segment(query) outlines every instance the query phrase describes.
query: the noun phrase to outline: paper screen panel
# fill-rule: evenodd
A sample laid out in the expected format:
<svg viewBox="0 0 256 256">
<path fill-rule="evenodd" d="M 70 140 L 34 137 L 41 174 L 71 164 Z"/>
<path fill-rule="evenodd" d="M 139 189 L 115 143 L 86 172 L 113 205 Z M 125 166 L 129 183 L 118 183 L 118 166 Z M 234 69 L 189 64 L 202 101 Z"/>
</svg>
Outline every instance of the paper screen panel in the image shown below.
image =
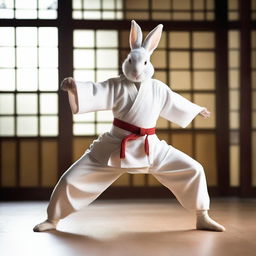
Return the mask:
<svg viewBox="0 0 256 256">
<path fill-rule="evenodd" d="M 240 72 L 238 70 L 230 69 L 229 72 L 229 87 L 233 89 L 238 89 L 239 87 L 240 76 L 239 78 Z"/>
<path fill-rule="evenodd" d="M 39 166 L 38 151 L 39 147 L 38 142 L 37 140 L 31 140 L 27 141 L 23 139 L 20 143 L 20 149 L 19 147 L 20 153 L 20 185 L 23 187 L 35 187 L 39 185 L 38 183 L 39 177 Z"/>
<path fill-rule="evenodd" d="M 201 116 L 197 116 L 194 122 L 196 128 L 215 128 L 215 94 L 211 93 L 195 93 L 194 96 L 194 103 L 198 104 L 199 106 L 206 107 L 211 113 L 211 117 L 206 119 Z"/>
<path fill-rule="evenodd" d="M 41 185 L 44 187 L 50 187 L 55 185 L 57 181 L 58 175 L 58 163 L 57 165 L 58 157 L 58 148 L 57 141 L 48 140 L 44 140 L 41 144 L 41 151 L 42 175 L 41 179 L 42 183 Z"/>
<path fill-rule="evenodd" d="M 77 161 L 85 152 L 89 147 L 93 141 L 94 139 L 94 137 L 85 137 L 83 138 L 73 138 L 73 161 Z"/>
<path fill-rule="evenodd" d="M 228 20 L 230 21 L 234 21 L 239 19 L 239 0 L 228 0 Z"/>
<path fill-rule="evenodd" d="M 96 33 L 96 45 L 98 48 L 111 47 L 118 47 L 118 32 L 115 30 L 106 30 L 108 31 L 102 30 L 97 30 Z"/>
<path fill-rule="evenodd" d="M 214 90 L 215 88 L 215 72 L 213 71 L 194 71 L 193 75 L 193 79 L 194 89 L 197 90 Z"/>
<path fill-rule="evenodd" d="M 4 116 L 0 117 L 0 136 L 14 136 L 15 134 L 15 121 L 14 117 L 10 116 Z"/>
<path fill-rule="evenodd" d="M 217 185 L 217 181 L 216 160 L 216 139 L 214 134 L 206 133 L 197 133 L 195 136 L 195 157 L 198 162 L 201 163 L 204 168 L 207 180 L 207 184 L 210 186 L 214 186 Z"/>
<path fill-rule="evenodd" d="M 170 32 L 169 35 L 169 47 L 174 48 L 188 48 L 190 47 L 189 32 Z"/>
<path fill-rule="evenodd" d="M 240 52 L 237 50 L 230 50 L 229 53 L 229 64 L 230 68 L 238 68 L 240 65 L 239 60 L 240 58 L 239 59 L 240 54 L 239 56 Z"/>
<path fill-rule="evenodd" d="M 159 132 L 161 131 L 157 132 L 157 137 L 158 135 L 159 140 L 163 140 L 167 142 L 169 145 L 170 141 L 170 134 L 167 132 Z"/>
<path fill-rule="evenodd" d="M 229 115 L 229 124 L 231 129 L 239 129 L 239 112 L 230 112 Z"/>
<path fill-rule="evenodd" d="M 256 134 L 255 130 L 252 134 L 252 185 L 255 186 L 256 186 Z"/>
<path fill-rule="evenodd" d="M 172 133 L 171 138 L 172 142 L 172 146 L 191 156 L 193 156 L 193 147 L 192 142 L 193 144 L 193 138 L 191 133 Z"/>
<path fill-rule="evenodd" d="M 138 0 L 140 1 L 132 0 L 97 0 L 93 1 L 85 0 L 73 0 L 73 10 L 72 15 L 74 19 L 100 19 L 105 20 L 112 19 L 110 20 L 127 19 L 125 20 L 136 19 L 140 20 L 145 19 L 149 20 L 153 19 L 162 20 L 215 20 L 214 9 L 214 1 L 212 0 L 167 0 Z"/>
<path fill-rule="evenodd" d="M 167 72 L 165 71 L 159 71 L 155 70 L 153 78 L 159 80 L 164 83 L 166 84 L 168 83 L 167 80 Z"/>
<path fill-rule="evenodd" d="M 152 15 L 152 19 L 155 20 L 170 20 L 171 18 L 171 13 L 167 12 L 153 12 Z"/>
<path fill-rule="evenodd" d="M 174 12 L 173 15 L 173 19 L 176 20 L 191 20 L 191 16 L 192 17 L 191 13 L 187 12 Z"/>
<path fill-rule="evenodd" d="M 166 47 L 166 42 L 167 32 L 163 31 L 162 34 L 160 41 L 158 45 L 157 49 L 165 49 Z M 147 35 L 149 32 L 150 31 L 147 31 Z"/>
<path fill-rule="evenodd" d="M 16 150 L 16 141 L 11 141 L 5 140 L 1 142 L 1 186 L 4 187 L 15 187 L 16 185 L 16 163 L 17 159 Z"/>
<path fill-rule="evenodd" d="M 138 187 L 142 187 L 145 186 L 145 174 L 135 174 L 133 175 L 132 176 L 132 186 Z"/>
<path fill-rule="evenodd" d="M 234 110 L 233 111 L 235 110 L 238 111 L 240 108 L 240 103 L 239 98 L 240 94 L 238 90 L 230 90 L 229 92 L 230 96 L 229 94 L 230 106 L 230 110 Z M 256 96 L 255 99 L 256 101 Z"/>
<path fill-rule="evenodd" d="M 6 93 L 4 94 L 0 94 L 0 115 L 2 114 L 7 115 L 7 114 L 11 115 L 9 114 L 14 114 L 14 94 L 12 93 L 8 94 L 10 93 Z"/>
<path fill-rule="evenodd" d="M 129 35 L 130 31 L 122 31 L 118 32 L 120 33 L 120 47 L 124 47 L 129 48 L 130 46 L 129 47 L 129 42 L 128 38 L 129 40 Z"/>
<path fill-rule="evenodd" d="M 154 9 L 163 10 L 170 9 L 171 7 L 171 1 L 161 0 L 152 0 L 152 8 Z"/>
<path fill-rule="evenodd" d="M 210 52 L 193 51 L 193 67 L 197 69 L 214 69 L 215 67 L 215 57 L 214 53 Z"/>
<path fill-rule="evenodd" d="M 156 68 L 166 68 L 166 51 L 164 50 L 156 50 L 153 54 L 151 58 L 151 61 L 154 67 L 154 68 L 158 69 Z"/>
<path fill-rule="evenodd" d="M 170 82 L 171 80 L 170 87 L 174 90 L 190 90 L 191 88 L 191 72 L 189 71 L 170 71 Z"/>
<path fill-rule="evenodd" d="M 57 1 L 51 0 L 38 1 L 32 0 L 25 0 L 27 1 L 19 0 L 8 0 L 4 1 L 1 1 L 2 8 L 1 6 L 0 11 L 0 19 L 14 19 L 12 18 L 21 19 L 56 19 L 57 17 Z"/>
<path fill-rule="evenodd" d="M 148 186 L 153 187 L 159 187 L 164 186 L 152 175 L 148 175 Z"/>
<path fill-rule="evenodd" d="M 190 10 L 191 8 L 191 1 L 189 0 L 182 0 L 184 1 L 176 0 L 171 1 L 173 2 L 173 9 L 176 10 Z"/>
<path fill-rule="evenodd" d="M 149 1 L 147 0 L 141 0 L 139 1 L 135 0 L 129 0 L 124 2 L 126 2 L 126 9 L 130 10 L 134 9 L 139 10 L 145 10 L 149 8 Z"/>
<path fill-rule="evenodd" d="M 124 14 L 126 14 L 126 19 L 131 20 L 129 19 L 142 20 L 148 20 L 149 18 L 149 14 L 150 13 L 141 11 L 137 11 L 131 12 L 133 11 L 128 11 Z"/>
<path fill-rule="evenodd" d="M 121 175 L 112 185 L 113 186 L 123 186 L 125 187 L 130 185 L 130 181 L 132 177 L 131 178 L 131 174 L 125 173 Z"/>
<path fill-rule="evenodd" d="M 214 33 L 212 32 L 194 32 L 192 37 L 193 43 L 193 48 L 210 49 L 214 48 L 215 44 L 215 40 Z"/>
<path fill-rule="evenodd" d="M 177 69 L 188 69 L 190 66 L 190 53 L 186 51 L 172 51 L 170 52 L 169 53 L 169 58 L 170 68 Z"/>
<path fill-rule="evenodd" d="M 239 186 L 239 175 L 240 157 L 240 151 L 239 153 L 240 148 L 239 145 L 231 145 L 230 148 L 230 185 L 233 186 Z"/>
<path fill-rule="evenodd" d="M 165 119 L 161 117 L 160 117 L 157 122 L 156 128 L 159 129 L 168 129 L 169 127 L 169 122 Z"/>
</svg>

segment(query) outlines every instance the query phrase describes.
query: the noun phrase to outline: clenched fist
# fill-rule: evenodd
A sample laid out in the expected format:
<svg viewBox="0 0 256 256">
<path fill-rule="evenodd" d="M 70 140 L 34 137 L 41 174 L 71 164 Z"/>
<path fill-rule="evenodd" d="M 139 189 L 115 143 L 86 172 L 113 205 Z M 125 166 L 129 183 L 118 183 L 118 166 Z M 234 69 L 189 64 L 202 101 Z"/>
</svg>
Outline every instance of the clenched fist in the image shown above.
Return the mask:
<svg viewBox="0 0 256 256">
<path fill-rule="evenodd" d="M 211 113 L 210 110 L 209 112 L 206 108 L 200 112 L 200 116 L 201 115 L 205 118 L 209 118 Z"/>
<path fill-rule="evenodd" d="M 61 85 L 61 89 L 65 91 L 74 90 L 75 90 L 76 86 L 74 79 L 71 77 L 67 77 L 69 78 L 65 78 L 62 82 Z"/>
</svg>

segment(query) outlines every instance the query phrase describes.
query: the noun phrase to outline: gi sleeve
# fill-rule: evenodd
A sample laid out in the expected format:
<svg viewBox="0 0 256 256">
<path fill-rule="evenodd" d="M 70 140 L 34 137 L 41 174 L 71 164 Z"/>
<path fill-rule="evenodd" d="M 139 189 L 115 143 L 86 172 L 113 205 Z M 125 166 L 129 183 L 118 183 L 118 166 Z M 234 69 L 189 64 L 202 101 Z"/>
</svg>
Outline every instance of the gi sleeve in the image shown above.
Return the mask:
<svg viewBox="0 0 256 256">
<path fill-rule="evenodd" d="M 114 98 L 114 88 L 113 84 L 110 80 L 106 80 L 106 81 L 98 83 L 90 82 L 76 82 L 77 89 L 78 103 L 78 114 L 97 111 L 102 110 L 110 110 L 113 108 Z"/>
<path fill-rule="evenodd" d="M 183 128 L 185 128 L 201 111 L 205 109 L 205 107 L 202 107 L 191 102 L 185 98 L 178 94 L 174 92 L 167 86 L 166 87 L 166 92 L 165 103 L 160 114 L 162 117 L 170 121 L 175 123 Z"/>
</svg>

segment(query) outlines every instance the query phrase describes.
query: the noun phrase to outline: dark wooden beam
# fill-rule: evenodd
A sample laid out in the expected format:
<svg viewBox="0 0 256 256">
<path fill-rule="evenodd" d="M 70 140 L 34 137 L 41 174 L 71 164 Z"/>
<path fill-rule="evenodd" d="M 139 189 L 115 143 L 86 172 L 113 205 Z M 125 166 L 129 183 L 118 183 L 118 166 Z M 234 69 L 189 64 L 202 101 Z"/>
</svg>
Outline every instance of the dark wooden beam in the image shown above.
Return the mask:
<svg viewBox="0 0 256 256">
<path fill-rule="evenodd" d="M 251 94 L 251 43 L 250 45 L 251 37 L 250 4 L 250 0 L 240 0 L 240 15 L 241 25 L 240 40 L 241 44 L 240 55 L 240 106 L 240 176 L 241 196 L 247 196 L 251 193 L 252 187 L 252 163 L 251 140 L 251 113 L 252 109 Z"/>
<path fill-rule="evenodd" d="M 228 76 L 228 51 L 227 10 L 227 0 L 215 0 L 215 10 L 216 20 L 218 24 L 216 31 L 216 98 L 216 127 L 217 131 L 216 144 L 217 153 L 218 187 L 222 196 L 227 195 L 227 191 L 229 186 L 229 180 L 230 178 L 229 171 L 230 166 L 229 165 L 229 99 Z"/>
<path fill-rule="evenodd" d="M 167 188 L 163 186 L 155 187 L 124 187 L 114 186 L 110 187 L 100 195 L 99 199 L 132 199 L 153 198 L 151 199 L 160 198 L 174 198 L 174 196 Z M 52 190 L 53 189 L 49 187 L 41 188 L 36 187 L 16 188 L 1 188 L 0 201 L 31 200 L 49 200 Z M 217 187 L 209 187 L 208 189 L 211 197 L 220 196 L 219 191 Z M 236 191 L 231 191 L 233 196 L 237 194 Z"/>
<path fill-rule="evenodd" d="M 188 21 L 169 21 L 163 20 L 165 21 L 157 20 L 158 21 L 150 20 L 136 20 L 142 28 L 144 30 L 151 30 L 160 23 L 162 23 L 166 29 L 167 30 L 173 30 L 171 31 L 180 30 L 211 30 L 216 28 L 217 23 L 214 21 L 192 21 L 194 22 Z M 113 29 L 113 21 L 105 20 L 73 20 L 73 27 L 83 29 L 81 28 L 94 29 Z M 129 30 L 130 28 L 131 21 L 129 20 L 115 20 L 115 26 L 114 24 L 115 29 L 122 30 Z"/>
<path fill-rule="evenodd" d="M 59 0 L 58 3 L 58 11 L 59 23 L 60 23 L 58 31 L 59 45 L 59 81 L 61 82 L 64 78 L 69 76 L 73 76 L 73 40 L 72 17 L 72 12 L 70 11 L 72 7 L 72 0 L 67 0 L 63 1 Z M 59 150 L 58 154 L 59 172 L 59 176 L 69 167 L 72 162 L 72 127 L 73 121 L 68 99 L 67 93 L 63 91 L 59 91 Z"/>
</svg>

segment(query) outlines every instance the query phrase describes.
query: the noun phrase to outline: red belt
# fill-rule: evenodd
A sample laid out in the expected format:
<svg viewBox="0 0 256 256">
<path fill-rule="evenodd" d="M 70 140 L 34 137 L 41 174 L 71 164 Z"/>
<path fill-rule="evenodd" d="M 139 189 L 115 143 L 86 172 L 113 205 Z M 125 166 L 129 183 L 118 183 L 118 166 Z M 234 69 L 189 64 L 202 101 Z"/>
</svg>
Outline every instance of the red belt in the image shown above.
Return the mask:
<svg viewBox="0 0 256 256">
<path fill-rule="evenodd" d="M 149 128 L 147 129 L 135 126 L 131 124 L 125 122 L 121 120 L 114 118 L 113 124 L 117 127 L 125 130 L 128 131 L 132 132 L 132 133 L 128 135 L 122 140 L 121 145 L 120 154 L 120 158 L 125 158 L 125 154 L 126 144 L 129 140 L 135 140 L 140 137 L 143 136 L 147 135 L 145 139 L 144 147 L 145 151 L 146 154 L 149 155 L 149 150 L 148 135 L 152 135 L 155 134 L 155 128 Z"/>
</svg>

